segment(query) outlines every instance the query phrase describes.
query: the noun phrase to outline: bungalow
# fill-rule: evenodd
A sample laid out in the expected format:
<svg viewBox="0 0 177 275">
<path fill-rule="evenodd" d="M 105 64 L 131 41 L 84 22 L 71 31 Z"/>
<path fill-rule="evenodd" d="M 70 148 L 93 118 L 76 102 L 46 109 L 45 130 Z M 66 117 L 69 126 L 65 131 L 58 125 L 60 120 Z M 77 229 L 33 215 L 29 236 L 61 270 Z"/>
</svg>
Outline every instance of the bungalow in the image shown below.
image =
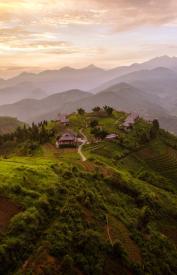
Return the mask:
<svg viewBox="0 0 177 275">
<path fill-rule="evenodd" d="M 77 136 L 75 134 L 71 133 L 67 132 L 69 133 L 64 133 L 62 136 L 57 138 L 56 145 L 57 148 L 64 147 L 76 147 L 77 145 Z"/>
<path fill-rule="evenodd" d="M 107 141 L 111 141 L 116 140 L 118 136 L 116 135 L 118 134 L 113 133 L 112 134 L 108 134 L 105 138 Z"/>
<path fill-rule="evenodd" d="M 123 129 L 127 130 L 132 128 L 135 122 L 139 119 L 139 115 L 136 113 L 131 113 L 126 119 L 122 125 Z"/>
<path fill-rule="evenodd" d="M 69 118 L 68 120 L 67 115 L 63 114 L 59 115 L 59 118 L 58 119 L 61 124 L 65 126 L 68 126 L 69 124 Z"/>
</svg>

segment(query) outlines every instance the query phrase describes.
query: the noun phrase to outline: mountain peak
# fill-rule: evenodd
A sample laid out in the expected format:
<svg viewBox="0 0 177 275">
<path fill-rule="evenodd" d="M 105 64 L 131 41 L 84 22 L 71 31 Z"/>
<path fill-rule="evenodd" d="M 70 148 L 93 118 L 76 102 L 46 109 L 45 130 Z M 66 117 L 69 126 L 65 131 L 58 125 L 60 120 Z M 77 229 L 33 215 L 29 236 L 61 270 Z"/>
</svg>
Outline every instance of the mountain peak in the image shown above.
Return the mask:
<svg viewBox="0 0 177 275">
<path fill-rule="evenodd" d="M 96 68 L 97 70 L 97 67 L 93 64 L 88 65 L 86 68 L 91 69 L 95 69 Z"/>
<path fill-rule="evenodd" d="M 164 56 L 159 56 L 152 59 L 146 62 L 150 63 L 148 62 L 163 63 L 167 63 L 168 64 L 173 62 L 177 60 L 177 57 L 173 56 L 173 57 L 166 55 L 162 55 Z"/>
<path fill-rule="evenodd" d="M 76 69 L 69 66 L 65 66 L 61 68 L 60 71 L 61 72 L 62 71 L 63 72 L 67 72 L 74 71 Z"/>
<path fill-rule="evenodd" d="M 104 71 L 104 69 L 100 68 L 93 64 L 91 64 L 86 67 L 80 70 L 91 71 Z"/>
</svg>

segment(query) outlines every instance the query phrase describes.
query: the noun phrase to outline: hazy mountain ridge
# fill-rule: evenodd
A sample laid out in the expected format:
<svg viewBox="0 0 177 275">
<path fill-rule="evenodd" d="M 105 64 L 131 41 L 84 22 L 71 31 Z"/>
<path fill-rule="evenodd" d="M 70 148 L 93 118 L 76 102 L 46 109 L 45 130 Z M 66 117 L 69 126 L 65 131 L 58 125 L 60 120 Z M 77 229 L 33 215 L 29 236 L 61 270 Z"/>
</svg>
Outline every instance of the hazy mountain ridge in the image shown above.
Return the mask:
<svg viewBox="0 0 177 275">
<path fill-rule="evenodd" d="M 26 99 L 13 104 L 5 105 L 0 107 L 0 115 L 9 115 L 13 117 L 16 117 L 21 120 L 28 122 L 28 123 L 37 122 L 44 120 L 56 119 L 59 112 L 69 114 L 76 111 L 77 109 L 81 107 L 88 111 L 93 110 L 91 109 L 97 105 L 100 106 L 109 105 L 117 109 L 122 110 L 128 112 L 132 112 L 136 111 L 142 116 L 148 119 L 158 118 L 160 122 L 162 127 L 166 129 L 177 133 L 177 118 L 175 117 L 169 116 L 165 109 L 164 109 L 156 102 L 158 101 L 149 100 L 146 94 L 142 91 L 138 89 L 133 86 L 126 83 L 121 83 L 114 85 L 96 94 L 93 94 L 79 90 L 73 90 L 60 93 L 52 95 L 40 100 L 30 99 Z"/>
<path fill-rule="evenodd" d="M 37 74 L 31 73 L 22 73 L 17 76 L 7 80 L 0 80 L 0 104 L 14 103 L 14 102 L 22 99 L 31 97 L 36 98 L 40 98 L 44 96 L 38 92 L 34 93 L 33 91 L 40 88 L 45 95 L 50 95 L 55 93 L 73 89 L 80 89 L 85 91 L 94 90 L 105 83 L 133 72 L 143 70 L 150 70 L 154 69 L 158 67 L 164 67 L 173 70 L 177 72 L 177 58 L 175 57 L 162 56 L 142 63 L 133 64 L 129 66 L 122 66 L 108 70 L 106 70 L 99 68 L 94 65 L 90 65 L 84 68 L 78 69 L 73 68 L 69 67 L 65 67 L 58 70 L 48 70 L 41 72 Z M 17 89 L 19 88 L 21 83 L 23 83 L 23 93 L 18 93 Z M 113 83 L 109 86 L 111 86 L 117 83 Z M 10 93 L 10 96 L 8 97 L 7 93 Z M 126 81 L 122 79 L 121 82 Z M 103 86 L 102 88 L 98 90 L 103 90 Z M 7 89 L 4 91 L 5 87 Z M 14 93 L 14 96 L 11 95 Z"/>
<path fill-rule="evenodd" d="M 129 112 L 136 111 L 146 118 L 152 118 L 157 117 L 166 129 L 177 132 L 176 122 L 177 90 L 177 57 L 162 56 L 148 61 L 141 64 L 133 64 L 130 66 L 119 67 L 109 70 L 104 70 L 93 65 L 80 69 L 76 69 L 69 67 L 65 67 L 58 70 L 44 71 L 38 74 L 23 73 L 18 76 L 8 80 L 4 80 L 0 81 L 0 104 L 5 106 L 0 106 L 0 115 L 12 116 L 25 121 L 29 122 L 55 118 L 59 112 L 65 112 L 70 113 L 75 111 L 80 107 L 90 110 L 96 105 L 103 105 L 107 104 L 119 109 Z M 91 93 L 85 92 L 89 89 L 97 93 L 96 95 Z"/>
<path fill-rule="evenodd" d="M 27 98 L 34 98 L 39 99 L 44 97 L 47 95 L 45 91 L 43 89 L 35 87 L 31 82 L 27 82 L 27 81 L 14 85 L 16 86 L 8 87 L 7 87 L 0 89 L 0 105 L 6 104 L 9 103 L 13 103 L 20 100 Z"/>
<path fill-rule="evenodd" d="M 172 110 L 172 104 L 174 104 L 177 100 L 177 72 L 174 71 L 170 69 L 161 67 L 160 67 L 150 70 L 146 70 L 136 71 L 120 77 L 118 77 L 98 87 L 94 90 L 94 92 L 98 92 L 111 86 L 123 82 L 123 81 L 143 91 L 144 95 L 150 99 L 148 100 L 158 100 L 159 105 L 160 105 L 170 111 Z"/>
<path fill-rule="evenodd" d="M 65 92 L 52 95 L 40 100 L 32 99 L 25 99 L 15 103 L 2 106 L 0 106 L 0 115 L 9 115 L 14 117 L 14 116 L 24 120 L 25 121 L 36 121 L 38 116 L 41 117 L 39 116 L 45 117 L 46 114 L 55 112 L 53 113 L 56 114 L 51 117 L 51 118 L 55 118 L 55 117 L 60 111 L 64 104 L 69 103 L 70 103 L 72 107 L 72 101 L 78 101 L 82 98 L 87 97 L 91 94 L 89 93 L 78 90 L 70 90 L 72 91 L 67 91 Z"/>
</svg>

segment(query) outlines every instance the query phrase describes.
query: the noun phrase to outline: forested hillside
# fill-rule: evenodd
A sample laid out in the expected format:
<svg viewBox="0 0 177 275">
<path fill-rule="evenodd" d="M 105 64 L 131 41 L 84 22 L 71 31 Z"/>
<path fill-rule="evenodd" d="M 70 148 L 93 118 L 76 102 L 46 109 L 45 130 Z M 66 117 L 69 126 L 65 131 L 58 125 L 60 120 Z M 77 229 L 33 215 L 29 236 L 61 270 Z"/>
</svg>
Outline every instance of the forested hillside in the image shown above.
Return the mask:
<svg viewBox="0 0 177 275">
<path fill-rule="evenodd" d="M 93 112 L 87 113 L 82 109 L 68 117 L 69 125 L 65 126 L 57 121 L 46 121 L 30 127 L 25 126 L 17 129 L 14 133 L 0 136 L 0 188 L 1 192 L 0 201 L 0 274 L 12 274 L 16 275 L 29 274 L 73 274 L 82 275 L 141 274 L 176 274 L 177 266 L 177 187 L 176 183 L 177 173 L 177 138 L 160 128 L 157 119 L 152 122 L 138 118 L 130 129 L 126 129 L 122 126 L 128 114 L 116 111 L 107 106 L 103 109 L 96 107 Z M 81 149 L 87 161 L 82 161 L 77 148 L 55 148 L 56 138 L 67 132 L 73 132 L 80 138 L 86 137 L 87 141 Z M 110 134 L 114 134 L 116 138 L 111 140 L 107 138 Z"/>
<path fill-rule="evenodd" d="M 9 117 L 0 117 L 0 133 L 1 135 L 4 134 L 10 133 L 16 130 L 16 128 L 21 126 L 25 123 L 23 123 L 19 121 L 15 118 Z"/>
</svg>

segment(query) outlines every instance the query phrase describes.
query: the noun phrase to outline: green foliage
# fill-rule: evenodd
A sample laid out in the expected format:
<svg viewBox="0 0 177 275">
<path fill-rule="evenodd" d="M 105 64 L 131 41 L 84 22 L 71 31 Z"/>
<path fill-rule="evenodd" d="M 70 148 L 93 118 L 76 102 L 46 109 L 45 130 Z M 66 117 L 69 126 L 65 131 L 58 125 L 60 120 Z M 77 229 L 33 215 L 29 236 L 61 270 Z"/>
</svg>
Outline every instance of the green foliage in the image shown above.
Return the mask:
<svg viewBox="0 0 177 275">
<path fill-rule="evenodd" d="M 151 127 L 150 134 L 151 138 L 155 138 L 157 135 L 159 131 L 159 123 L 157 119 L 154 119 L 152 123 L 152 129 Z"/>
<path fill-rule="evenodd" d="M 94 127 L 98 126 L 98 120 L 91 120 L 90 125 L 90 127 L 94 128 Z"/>
<path fill-rule="evenodd" d="M 135 123 L 134 127 L 128 132 L 120 131 L 119 126 L 123 121 L 125 114 L 114 111 L 105 112 L 108 106 L 97 113 L 71 114 L 70 119 L 70 129 L 79 133 L 81 127 L 89 140 L 89 144 L 84 146 L 84 153 L 88 158 L 86 162 L 81 162 L 76 149 L 56 149 L 52 144 L 55 140 L 55 136 L 62 131 L 55 122 L 43 122 L 38 125 L 25 126 L 17 129 L 16 133 L 0 136 L 0 151 L 3 156 L 0 160 L 0 208 L 3 198 L 8 198 L 19 206 L 18 213 L 13 214 L 6 223 L 5 230 L 0 233 L 0 274 L 38 274 L 39 265 L 44 274 L 91 274 L 95 275 L 110 274 L 116 274 L 117 270 L 121 274 L 175 274 L 177 265 L 176 235 L 177 225 L 177 194 L 175 170 L 177 155 L 176 149 L 177 140 L 174 136 L 159 129 L 157 123 L 150 124 L 141 119 Z M 113 132 L 118 135 L 118 141 L 114 142 L 102 141 L 107 133 Z M 47 251 L 46 258 L 42 259 L 37 251 Z M 152 136 L 152 126 L 155 130 L 156 134 Z M 8 213 L 11 207 L 5 204 Z"/>
<path fill-rule="evenodd" d="M 77 111 L 79 115 L 84 115 L 85 111 L 83 108 L 79 108 Z"/>
<path fill-rule="evenodd" d="M 9 134 L 1 135 L 0 138 L 0 152 L 2 155 L 6 155 L 10 154 L 15 151 L 15 153 L 19 152 L 19 154 L 24 155 L 30 155 L 34 153 L 39 147 L 39 145 L 49 142 L 54 136 L 55 134 L 55 130 L 53 129 L 48 130 L 47 127 L 47 123 L 48 122 L 44 121 L 36 125 L 33 122 L 32 126 L 28 126 L 28 128 L 25 124 L 24 127 L 18 127 L 13 133 Z"/>
<path fill-rule="evenodd" d="M 93 112 L 96 112 L 97 113 L 101 111 L 101 107 L 97 106 L 93 108 Z"/>
<path fill-rule="evenodd" d="M 112 107 L 105 105 L 103 108 L 106 112 L 108 115 L 108 116 L 112 115 L 112 114 L 114 110 Z"/>
<path fill-rule="evenodd" d="M 103 139 L 107 136 L 108 132 L 99 128 L 93 128 L 91 131 L 91 133 L 96 137 L 94 138 Z"/>
</svg>

